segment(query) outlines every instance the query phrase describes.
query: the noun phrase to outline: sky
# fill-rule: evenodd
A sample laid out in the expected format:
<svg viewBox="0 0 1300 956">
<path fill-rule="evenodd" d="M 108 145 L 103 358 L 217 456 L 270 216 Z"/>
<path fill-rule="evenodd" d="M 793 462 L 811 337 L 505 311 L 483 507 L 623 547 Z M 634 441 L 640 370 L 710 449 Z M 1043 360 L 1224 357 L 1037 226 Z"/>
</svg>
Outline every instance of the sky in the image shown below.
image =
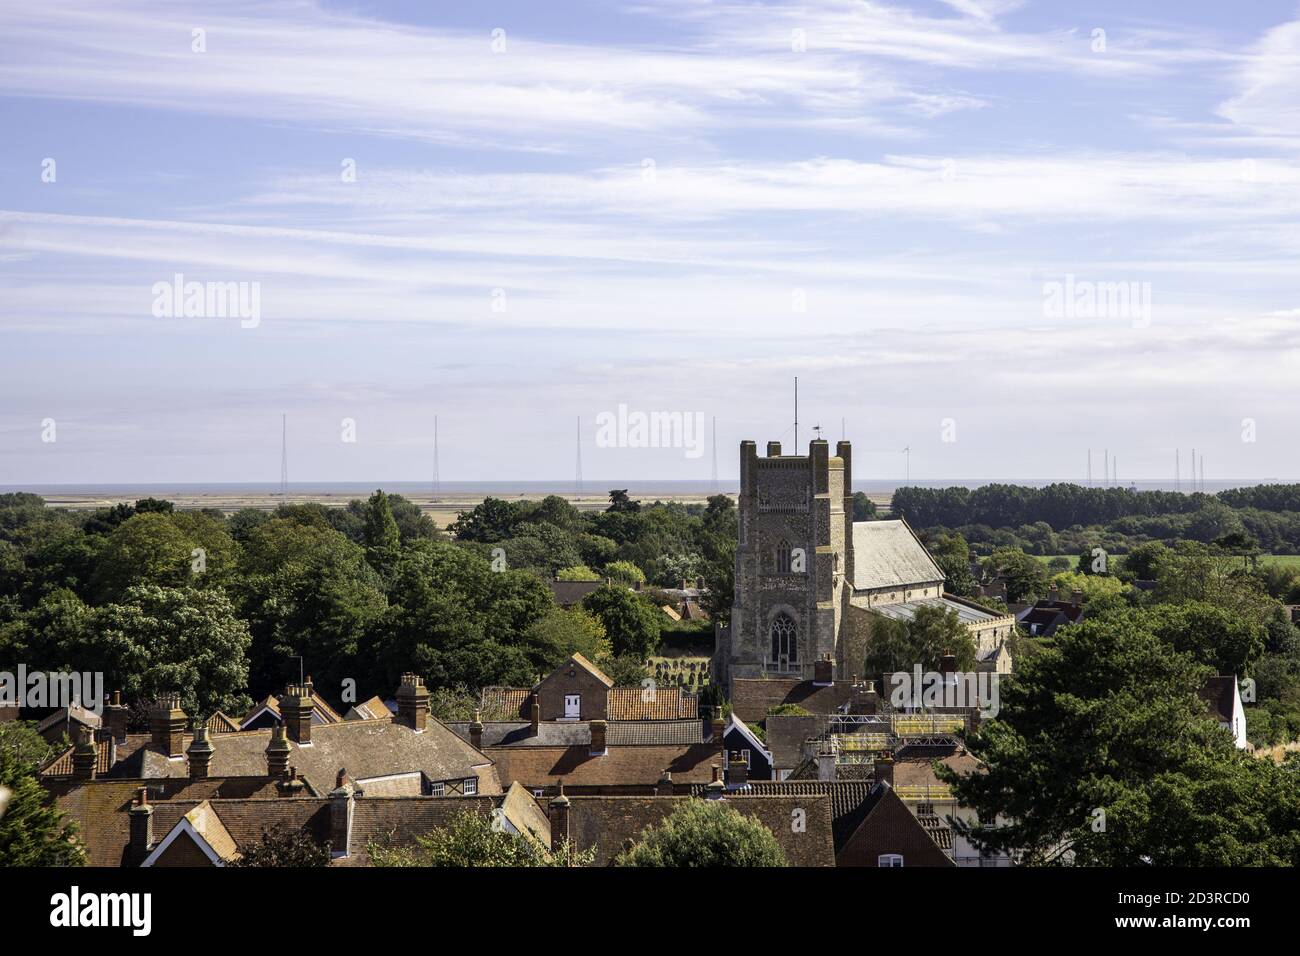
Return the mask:
<svg viewBox="0 0 1300 956">
<path fill-rule="evenodd" d="M 573 477 L 579 440 L 584 478 L 709 479 L 715 422 L 719 477 L 735 478 L 740 440 L 794 442 L 793 381 L 799 377 L 799 446 L 821 433 L 853 441 L 855 479 L 1085 478 L 1089 447 L 1097 480 L 1108 452 L 1122 480 L 1171 478 L 1197 448 L 1209 480 L 1297 479 L 1295 384 L 1300 377 L 1300 7 L 1294 2 L 1022 2 L 1018 0 L 584 3 L 0 1 L 0 485 L 279 481 L 282 414 L 287 418 L 290 481 L 420 481 L 432 477 L 435 414 L 442 481 L 550 480 Z M 685 428 L 646 448 L 637 416 L 678 416 Z"/>
</svg>

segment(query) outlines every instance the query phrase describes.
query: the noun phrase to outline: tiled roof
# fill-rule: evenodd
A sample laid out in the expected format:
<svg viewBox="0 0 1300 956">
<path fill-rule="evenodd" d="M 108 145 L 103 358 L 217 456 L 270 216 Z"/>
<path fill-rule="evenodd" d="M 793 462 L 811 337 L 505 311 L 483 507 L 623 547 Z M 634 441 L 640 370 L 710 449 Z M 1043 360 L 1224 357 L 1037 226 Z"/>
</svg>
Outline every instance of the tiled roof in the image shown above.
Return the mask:
<svg viewBox="0 0 1300 956">
<path fill-rule="evenodd" d="M 613 687 L 614 681 L 580 653 L 575 653 L 570 656 L 569 661 L 583 668 L 603 683 L 608 687 Z"/>
<path fill-rule="evenodd" d="M 60 708 L 39 722 L 36 727 L 36 731 L 40 733 L 67 722 L 74 722 L 98 730 L 102 725 L 101 717 L 79 705 L 74 704 L 69 707 Z"/>
<path fill-rule="evenodd" d="M 595 865 L 605 865 L 635 841 L 647 827 L 657 825 L 685 800 L 697 798 L 681 796 L 633 797 L 625 796 L 575 796 L 570 798 L 568 818 L 569 838 L 580 849 L 596 849 Z M 834 866 L 830 799 L 824 795 L 756 795 L 728 794 L 724 802 L 744 815 L 756 818 L 772 832 L 792 866 Z M 801 831 L 790 824 L 796 810 L 804 811 L 805 826 Z"/>
<path fill-rule="evenodd" d="M 482 689 L 480 697 L 480 714 L 483 721 L 500 721 L 531 720 L 531 714 L 527 712 L 532 691 L 528 688 L 489 686 Z"/>
<path fill-rule="evenodd" d="M 573 721 L 539 721 L 538 733 L 534 736 L 531 722 L 495 722 L 483 721 L 482 747 L 559 747 L 591 744 L 590 723 Z M 708 742 L 712 730 L 704 720 L 690 720 L 644 720 L 607 722 L 606 743 L 610 746 L 645 745 L 685 745 Z M 460 721 L 446 724 L 463 740 L 470 740 L 470 722 Z"/>
<path fill-rule="evenodd" d="M 209 717 L 205 723 L 206 728 L 213 734 L 219 734 L 238 732 L 239 726 L 237 722 L 220 711 L 216 711 Z"/>
<path fill-rule="evenodd" d="M 652 699 L 647 700 L 647 691 L 639 687 L 611 687 L 607 696 L 607 711 L 609 720 L 669 720 L 695 718 L 699 715 L 698 699 L 694 694 L 685 693 L 678 687 L 655 688 Z"/>
<path fill-rule="evenodd" d="M 610 721 L 607 726 L 607 744 L 611 746 L 642 745 L 685 745 L 705 743 L 711 739 L 712 729 L 709 722 L 697 719 Z"/>
<path fill-rule="evenodd" d="M 832 832 L 835 849 L 839 851 L 860 825 L 870 808 L 868 801 L 873 785 L 870 781 L 854 780 L 827 782 L 812 780 L 786 781 L 750 781 L 745 790 L 745 794 L 759 796 L 825 796 L 830 798 L 832 811 Z M 697 786 L 692 793 L 703 796 L 704 786 Z"/>
<path fill-rule="evenodd" d="M 534 736 L 531 722 L 505 721 L 483 721 L 482 747 L 515 746 L 568 746 L 581 744 L 590 745 L 590 728 L 587 722 L 559 721 L 539 721 L 538 733 Z M 465 741 L 470 740 L 470 721 L 456 721 L 446 725 Z"/>
<path fill-rule="evenodd" d="M 945 576 L 905 522 L 901 520 L 853 522 L 853 589 L 858 590 L 873 590 L 883 588 L 895 588 L 943 581 Z"/>
<path fill-rule="evenodd" d="M 827 730 L 829 719 L 826 715 L 803 716 L 787 715 L 774 715 L 765 719 L 766 740 L 776 769 L 792 769 L 804 760 L 804 744 L 808 740 L 819 736 Z"/>
<path fill-rule="evenodd" d="M 846 680 L 823 686 L 809 680 L 785 679 L 736 678 L 732 682 L 732 708 L 742 719 L 752 723 L 763 720 L 771 709 L 783 704 L 797 705 L 814 714 L 828 714 L 836 712 L 852 700 L 853 682 Z"/>
<path fill-rule="evenodd" d="M 375 696 L 366 701 L 355 705 L 344 715 L 344 720 L 359 719 L 391 719 L 392 714 L 381 696 Z"/>
<path fill-rule="evenodd" d="M 589 745 L 565 747 L 507 747 L 485 748 L 485 752 L 495 761 L 502 786 L 517 781 L 529 789 L 556 786 L 562 779 L 566 787 L 635 786 L 652 786 L 658 782 L 664 770 L 669 770 L 676 783 L 706 782 L 712 779 L 711 765 L 719 763 L 721 755 L 713 744 L 701 744 L 686 746 L 608 746 L 605 754 L 592 756 Z"/>
<path fill-rule="evenodd" d="M 332 789 L 339 769 L 346 769 L 354 780 L 418 771 L 431 781 L 461 780 L 477 776 L 482 793 L 489 794 L 500 791 L 490 760 L 431 717 L 423 734 L 395 721 L 370 720 L 313 726 L 310 746 L 301 746 L 291 741 L 289 763 L 314 793 L 323 794 Z M 269 729 L 214 736 L 210 772 L 212 776 L 264 776 L 267 772 L 265 751 L 273 732 Z M 129 735 L 108 775 L 117 778 L 185 777 L 189 772 L 186 758 L 170 758 L 150 747 L 150 735 Z M 188 748 L 190 738 L 187 734 L 184 745 Z"/>
<path fill-rule="evenodd" d="M 486 816 L 499 808 L 512 827 L 544 850 L 550 851 L 550 826 L 545 812 L 529 792 L 515 785 L 505 795 L 471 797 L 379 798 L 364 797 L 354 802 L 350 856 L 346 865 L 366 865 L 369 861 L 368 852 L 369 846 L 405 846 L 414 844 L 417 838 L 437 829 L 446 827 L 459 815 L 467 811 Z"/>
<path fill-rule="evenodd" d="M 69 778 L 46 780 L 42 783 L 54 797 L 58 807 L 78 823 L 79 838 L 86 850 L 88 864 L 92 866 L 120 866 L 129 841 L 129 820 L 126 812 L 140 787 L 148 786 L 150 801 L 158 806 L 172 805 L 171 801 L 180 801 L 185 807 L 162 826 L 155 810 L 154 835 L 159 841 L 181 816 L 199 801 L 217 797 L 245 798 L 277 794 L 274 782 L 263 776 L 252 778 L 212 778 L 204 780 L 172 779 L 147 781 L 135 780 L 111 780 L 75 781 Z"/>
<path fill-rule="evenodd" d="M 556 604 L 562 607 L 569 607 L 582 601 L 588 595 L 603 586 L 605 582 L 601 580 L 593 581 L 557 581 L 551 580 L 549 584 Z"/>
<path fill-rule="evenodd" d="M 319 717 L 321 723 L 328 724 L 343 722 L 343 717 L 334 710 L 320 695 L 313 692 L 310 696 L 314 706 L 315 712 Z M 262 701 L 253 705 L 243 719 L 240 725 L 246 724 L 256 716 L 264 708 L 269 711 L 279 720 L 283 719 L 279 707 L 279 698 L 274 695 L 270 695 Z"/>
</svg>

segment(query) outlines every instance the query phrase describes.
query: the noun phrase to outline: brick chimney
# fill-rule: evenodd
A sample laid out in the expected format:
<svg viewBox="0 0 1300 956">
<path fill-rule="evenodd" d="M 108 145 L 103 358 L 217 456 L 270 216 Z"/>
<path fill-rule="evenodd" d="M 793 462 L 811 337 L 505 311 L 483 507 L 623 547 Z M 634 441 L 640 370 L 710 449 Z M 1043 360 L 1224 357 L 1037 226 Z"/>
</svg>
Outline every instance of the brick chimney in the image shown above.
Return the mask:
<svg viewBox="0 0 1300 956">
<path fill-rule="evenodd" d="M 833 682 L 833 663 L 829 655 L 825 655 L 814 662 L 814 683 L 820 686 L 830 686 Z"/>
<path fill-rule="evenodd" d="M 129 712 L 129 708 L 123 704 L 121 690 L 115 690 L 105 707 L 104 724 L 111 736 L 112 740 L 119 744 L 125 743 L 127 735 L 127 724 Z"/>
<path fill-rule="evenodd" d="M 330 809 L 331 857 L 346 857 L 350 855 L 350 837 L 353 820 L 355 787 L 348 775 L 346 769 L 340 769 L 336 778 L 336 787 L 329 793 Z"/>
<path fill-rule="evenodd" d="M 137 867 L 148 855 L 154 846 L 153 825 L 152 817 L 153 809 L 147 798 L 147 788 L 142 787 L 137 790 L 136 800 L 129 810 L 129 863 Z"/>
<path fill-rule="evenodd" d="M 152 747 L 171 758 L 179 758 L 184 756 L 184 735 L 188 719 L 180 704 L 180 696 L 177 692 L 163 696 L 157 701 L 150 714 L 151 738 Z"/>
<path fill-rule="evenodd" d="M 535 692 L 530 696 L 531 704 L 530 708 L 531 730 L 531 736 L 538 737 L 540 722 L 540 704 L 536 693 Z"/>
<path fill-rule="evenodd" d="M 721 778 L 721 768 L 717 763 L 711 765 L 712 775 L 712 780 L 706 787 L 706 799 L 721 799 L 725 794 L 726 788 Z"/>
<path fill-rule="evenodd" d="M 1073 589 L 1071 596 L 1071 603 L 1075 605 L 1082 605 L 1084 598 L 1084 592 L 1080 589 Z"/>
<path fill-rule="evenodd" d="M 861 715 L 875 715 L 879 709 L 879 695 L 876 689 L 875 680 L 865 680 L 853 686 L 852 695 L 852 701 L 853 713 Z"/>
<path fill-rule="evenodd" d="M 415 673 L 403 673 L 396 697 L 398 706 L 397 722 L 412 729 L 421 734 L 426 728 L 429 706 L 429 694 L 422 678 Z"/>
<path fill-rule="evenodd" d="M 199 727 L 195 729 L 192 741 L 187 751 L 189 772 L 190 777 L 196 780 L 207 779 L 209 775 L 210 765 L 214 751 L 214 748 L 210 740 L 208 727 Z"/>
<path fill-rule="evenodd" d="M 1048 597 L 1049 600 L 1055 602 L 1059 601 L 1060 597 L 1060 592 L 1058 588 L 1054 587 L 1049 590 Z"/>
<path fill-rule="evenodd" d="M 314 710 L 313 687 L 309 676 L 303 684 L 289 684 L 279 702 L 279 707 L 283 722 L 290 740 L 302 746 L 310 746 Z"/>
<path fill-rule="evenodd" d="M 72 778 L 78 780 L 89 780 L 94 779 L 97 759 L 97 748 L 90 729 L 83 725 L 78 725 L 77 732 L 77 741 L 72 752 Z"/>
<path fill-rule="evenodd" d="M 769 441 L 767 444 L 767 457 L 777 457 L 781 456 L 782 446 L 780 441 Z"/>
<path fill-rule="evenodd" d="M 874 775 L 876 783 L 885 782 L 892 787 L 894 783 L 894 768 L 895 764 L 892 753 L 888 751 L 882 751 L 874 758 Z"/>
<path fill-rule="evenodd" d="M 483 724 L 481 718 L 481 711 L 475 710 L 474 718 L 469 727 L 470 741 L 471 745 L 476 749 L 482 749 Z"/>
<path fill-rule="evenodd" d="M 733 789 L 748 786 L 748 767 L 741 752 L 730 752 L 726 769 L 726 782 L 728 789 Z"/>
<path fill-rule="evenodd" d="M 655 796 L 670 796 L 674 795 L 674 786 L 670 770 L 665 770 L 661 776 L 655 787 Z"/>
<path fill-rule="evenodd" d="M 834 753 L 826 752 L 821 752 L 816 755 L 817 777 L 819 781 L 833 782 L 836 778 L 836 759 Z"/>
<path fill-rule="evenodd" d="M 603 755 L 607 754 L 607 724 L 605 720 L 598 719 L 590 721 L 590 729 L 591 741 L 590 752 L 592 756 Z"/>
<path fill-rule="evenodd" d="M 563 790 L 563 783 L 562 778 L 559 782 L 559 794 L 550 800 L 548 807 L 548 815 L 551 831 L 551 851 L 557 851 L 568 841 L 569 833 L 569 816 L 570 802 Z"/>
<path fill-rule="evenodd" d="M 268 771 L 268 776 L 278 779 L 284 779 L 288 773 L 288 763 L 292 750 L 291 746 L 287 740 L 286 731 L 282 724 L 273 728 L 271 739 L 265 751 Z"/>
<path fill-rule="evenodd" d="M 722 716 L 722 709 L 720 706 L 713 709 L 712 730 L 712 742 L 719 755 L 723 750 L 724 742 L 725 722 Z"/>
</svg>

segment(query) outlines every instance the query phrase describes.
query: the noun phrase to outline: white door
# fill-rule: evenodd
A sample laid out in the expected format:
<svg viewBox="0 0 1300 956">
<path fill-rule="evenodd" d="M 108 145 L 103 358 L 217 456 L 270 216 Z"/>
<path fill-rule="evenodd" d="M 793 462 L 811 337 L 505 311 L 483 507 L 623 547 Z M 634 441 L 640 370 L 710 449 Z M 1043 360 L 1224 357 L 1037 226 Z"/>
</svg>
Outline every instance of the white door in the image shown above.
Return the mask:
<svg viewBox="0 0 1300 956">
<path fill-rule="evenodd" d="M 566 719 L 578 719 L 580 716 L 580 695 L 565 695 L 564 708 L 564 715 Z"/>
</svg>

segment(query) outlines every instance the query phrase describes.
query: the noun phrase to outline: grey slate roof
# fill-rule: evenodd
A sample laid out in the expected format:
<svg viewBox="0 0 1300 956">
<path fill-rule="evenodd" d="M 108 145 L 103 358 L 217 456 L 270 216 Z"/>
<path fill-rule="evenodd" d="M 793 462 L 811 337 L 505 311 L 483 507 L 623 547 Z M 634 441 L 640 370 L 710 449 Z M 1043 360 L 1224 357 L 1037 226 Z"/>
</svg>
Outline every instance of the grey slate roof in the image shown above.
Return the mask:
<svg viewBox="0 0 1300 956">
<path fill-rule="evenodd" d="M 853 522 L 854 573 L 853 582 L 854 590 L 867 590 L 939 582 L 944 581 L 944 575 L 905 522 L 900 520 Z"/>
<path fill-rule="evenodd" d="M 900 604 L 878 605 L 871 608 L 872 611 L 891 618 L 909 621 L 913 619 L 920 608 L 930 606 L 939 606 L 951 611 L 955 611 L 964 624 L 982 623 L 1001 616 L 990 611 L 944 597 L 905 602 Z"/>
</svg>

